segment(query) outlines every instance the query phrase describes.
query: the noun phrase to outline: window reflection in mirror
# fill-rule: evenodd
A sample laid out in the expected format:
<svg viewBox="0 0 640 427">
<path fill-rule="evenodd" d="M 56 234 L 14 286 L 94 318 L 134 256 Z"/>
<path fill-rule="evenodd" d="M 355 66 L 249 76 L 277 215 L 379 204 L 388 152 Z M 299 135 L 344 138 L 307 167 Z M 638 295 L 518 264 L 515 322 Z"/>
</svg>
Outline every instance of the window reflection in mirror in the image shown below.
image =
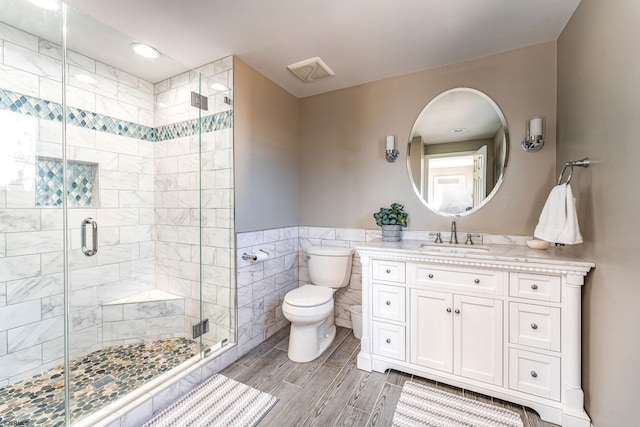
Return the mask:
<svg viewBox="0 0 640 427">
<path fill-rule="evenodd" d="M 427 207 L 442 215 L 465 215 L 482 206 L 497 190 L 502 180 L 508 153 L 508 138 L 506 120 L 497 105 L 486 95 L 476 90 L 467 88 L 456 88 L 443 93 L 430 102 L 422 112 L 414 124 L 409 145 L 407 164 L 410 178 L 416 192 Z"/>
</svg>

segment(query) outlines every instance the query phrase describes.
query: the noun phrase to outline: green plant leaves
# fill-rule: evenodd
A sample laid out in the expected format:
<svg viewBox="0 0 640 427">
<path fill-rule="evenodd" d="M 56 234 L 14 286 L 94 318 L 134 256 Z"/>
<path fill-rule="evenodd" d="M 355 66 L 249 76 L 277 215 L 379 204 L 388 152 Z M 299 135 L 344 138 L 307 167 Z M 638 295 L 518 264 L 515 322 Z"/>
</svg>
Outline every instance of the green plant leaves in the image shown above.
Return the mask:
<svg viewBox="0 0 640 427">
<path fill-rule="evenodd" d="M 390 208 L 382 208 L 377 212 L 373 214 L 374 220 L 375 218 L 377 226 L 388 225 L 396 225 L 398 224 L 404 227 L 407 227 L 408 213 L 404 212 L 404 205 L 397 203 L 393 203 Z"/>
</svg>

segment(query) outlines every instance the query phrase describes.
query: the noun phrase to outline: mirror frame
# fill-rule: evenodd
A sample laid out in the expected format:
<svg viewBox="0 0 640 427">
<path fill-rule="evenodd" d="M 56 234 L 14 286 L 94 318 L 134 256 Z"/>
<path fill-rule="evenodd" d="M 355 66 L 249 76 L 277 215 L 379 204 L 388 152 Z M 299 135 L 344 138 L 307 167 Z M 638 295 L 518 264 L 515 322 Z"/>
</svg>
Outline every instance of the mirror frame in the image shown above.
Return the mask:
<svg viewBox="0 0 640 427">
<path fill-rule="evenodd" d="M 426 106 L 421 111 L 414 122 L 409 136 L 407 145 L 406 166 L 409 180 L 414 192 L 425 207 L 436 214 L 447 217 L 452 218 L 469 215 L 476 212 L 487 204 L 495 195 L 502 185 L 509 162 L 510 148 L 509 130 L 506 118 L 501 109 L 493 99 L 483 92 L 469 87 L 456 87 L 445 91 L 441 93 L 428 102 Z M 430 106 L 436 102 L 441 98 L 447 95 L 456 92 L 471 92 L 480 96 L 491 105 L 501 121 L 504 130 L 505 142 L 505 159 L 503 167 L 499 177 L 491 191 L 477 206 L 467 211 L 453 214 L 440 211 L 431 207 L 421 194 L 413 179 L 410 162 L 411 160 L 410 153 L 413 136 L 417 123 L 428 110 Z"/>
</svg>

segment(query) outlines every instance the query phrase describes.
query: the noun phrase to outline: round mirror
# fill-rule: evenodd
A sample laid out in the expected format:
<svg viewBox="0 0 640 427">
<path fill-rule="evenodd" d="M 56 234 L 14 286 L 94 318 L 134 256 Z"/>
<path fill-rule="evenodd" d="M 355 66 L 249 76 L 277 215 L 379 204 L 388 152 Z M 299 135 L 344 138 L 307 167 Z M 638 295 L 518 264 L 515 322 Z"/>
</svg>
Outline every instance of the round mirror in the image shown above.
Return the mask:
<svg viewBox="0 0 640 427">
<path fill-rule="evenodd" d="M 508 156 L 508 132 L 506 120 L 497 104 L 487 95 L 477 90 L 469 88 L 455 88 L 438 95 L 421 112 L 414 125 L 410 135 L 407 159 L 408 172 L 415 191 L 426 206 L 436 213 L 447 216 L 457 216 L 468 215 L 486 204 L 497 191 L 502 182 Z"/>
</svg>

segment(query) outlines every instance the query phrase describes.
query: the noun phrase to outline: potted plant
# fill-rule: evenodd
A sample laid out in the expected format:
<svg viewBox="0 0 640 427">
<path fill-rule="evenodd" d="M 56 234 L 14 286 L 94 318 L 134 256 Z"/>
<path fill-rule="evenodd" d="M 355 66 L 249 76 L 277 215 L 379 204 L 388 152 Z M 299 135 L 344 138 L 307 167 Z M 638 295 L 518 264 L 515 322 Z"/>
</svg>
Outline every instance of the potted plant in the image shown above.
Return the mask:
<svg viewBox="0 0 640 427">
<path fill-rule="evenodd" d="M 397 203 L 393 203 L 390 208 L 382 208 L 377 212 L 372 215 L 376 221 L 376 224 L 382 228 L 382 241 L 395 242 L 400 241 L 401 234 L 400 233 L 401 227 L 407 227 L 408 213 L 404 212 L 404 206 Z"/>
</svg>

